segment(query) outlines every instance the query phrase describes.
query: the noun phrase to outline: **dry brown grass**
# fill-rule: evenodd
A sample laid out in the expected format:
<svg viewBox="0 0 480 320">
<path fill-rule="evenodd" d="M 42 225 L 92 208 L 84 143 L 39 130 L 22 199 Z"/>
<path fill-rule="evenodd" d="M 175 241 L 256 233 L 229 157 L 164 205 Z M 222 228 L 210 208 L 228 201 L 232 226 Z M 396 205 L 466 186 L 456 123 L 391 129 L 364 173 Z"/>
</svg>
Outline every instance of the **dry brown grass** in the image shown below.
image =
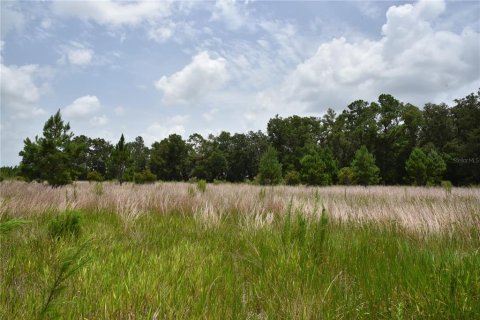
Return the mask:
<svg viewBox="0 0 480 320">
<path fill-rule="evenodd" d="M 150 185 L 103 183 L 103 195 L 95 191 L 95 183 L 80 182 L 55 189 L 43 184 L 16 182 L 2 182 L 0 186 L 0 219 L 5 215 L 17 217 L 25 217 L 41 214 L 48 211 L 61 211 L 69 208 L 96 211 L 115 211 L 128 222 L 147 212 L 167 213 L 174 211 L 180 214 L 192 215 L 213 226 L 227 214 L 239 214 L 248 226 L 259 227 L 270 224 L 277 217 L 284 215 L 291 202 L 291 211 L 309 216 L 319 216 L 322 204 L 327 208 L 330 215 L 335 221 L 355 221 L 361 223 L 372 221 L 383 223 L 393 223 L 408 230 L 420 233 L 440 232 L 454 234 L 458 232 L 478 235 L 480 231 L 480 188 L 454 188 L 449 195 L 441 188 L 379 186 L 369 187 L 347 187 L 337 186 L 318 188 L 301 186 L 295 187 L 280 186 L 274 187 L 266 187 L 232 184 L 208 185 L 206 192 L 199 192 L 194 185 L 186 183 L 158 183 Z"/>
</svg>

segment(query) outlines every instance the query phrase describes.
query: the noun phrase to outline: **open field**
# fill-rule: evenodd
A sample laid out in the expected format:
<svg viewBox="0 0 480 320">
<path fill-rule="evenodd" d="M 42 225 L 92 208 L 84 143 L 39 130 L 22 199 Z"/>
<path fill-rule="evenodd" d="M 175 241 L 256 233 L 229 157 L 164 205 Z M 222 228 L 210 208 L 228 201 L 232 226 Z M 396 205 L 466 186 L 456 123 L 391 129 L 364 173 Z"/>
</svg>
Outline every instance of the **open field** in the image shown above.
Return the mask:
<svg viewBox="0 0 480 320">
<path fill-rule="evenodd" d="M 228 184 L 208 185 L 204 193 L 189 183 L 159 183 L 152 185 L 78 183 L 55 189 L 39 184 L 7 182 L 1 184 L 0 223 L 12 218 L 28 219 L 28 223 L 6 234 L 0 234 L 0 319 L 36 319 L 46 304 L 71 249 L 83 248 L 69 266 L 75 271 L 60 284 L 66 287 L 57 294 L 44 316 L 49 319 L 56 315 L 68 319 L 122 319 L 205 318 L 212 319 L 341 318 L 388 319 L 435 318 L 475 319 L 480 317 L 480 188 L 453 188 L 450 193 L 440 188 L 390 187 L 267 187 Z M 80 218 L 81 234 L 52 239 L 49 233 L 50 221 L 63 211 L 76 212 Z"/>
</svg>

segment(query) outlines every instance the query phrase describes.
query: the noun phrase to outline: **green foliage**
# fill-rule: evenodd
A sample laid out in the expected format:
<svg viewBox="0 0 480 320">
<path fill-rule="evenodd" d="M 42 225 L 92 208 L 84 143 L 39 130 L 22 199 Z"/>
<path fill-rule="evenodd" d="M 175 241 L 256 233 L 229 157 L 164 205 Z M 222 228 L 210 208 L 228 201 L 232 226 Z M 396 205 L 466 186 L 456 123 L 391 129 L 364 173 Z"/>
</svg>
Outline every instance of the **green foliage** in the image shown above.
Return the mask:
<svg viewBox="0 0 480 320">
<path fill-rule="evenodd" d="M 150 161 L 150 170 L 156 175 L 158 179 L 166 181 L 178 180 L 186 180 L 188 176 L 187 171 L 187 166 L 188 146 L 181 136 L 173 134 L 159 142 L 155 142 L 152 146 Z"/>
<path fill-rule="evenodd" d="M 446 195 L 450 195 L 452 190 L 452 186 L 453 187 L 451 182 L 447 180 L 443 180 L 445 181 L 441 181 L 441 185 L 442 187 L 445 191 Z"/>
<path fill-rule="evenodd" d="M 350 167 L 352 171 L 353 175 L 353 183 L 362 185 L 366 186 L 368 185 L 377 184 L 380 180 L 379 173 L 379 169 L 376 165 L 374 156 L 370 153 L 368 151 L 366 147 L 362 146 L 355 154 L 354 160 L 352 162 Z"/>
<path fill-rule="evenodd" d="M 421 186 L 426 184 L 427 180 L 427 168 L 428 162 L 427 157 L 423 151 L 419 148 L 415 148 L 412 152 L 409 158 L 406 163 L 406 171 L 410 180 L 415 184 Z"/>
<path fill-rule="evenodd" d="M 104 180 L 104 178 L 101 173 L 100 173 L 96 171 L 91 171 L 87 173 L 87 180 L 90 181 L 95 181 L 100 182 Z"/>
<path fill-rule="evenodd" d="M 439 185 L 446 171 L 446 165 L 442 157 L 434 150 L 430 150 L 427 155 L 427 182 L 428 182 L 434 185 Z"/>
<path fill-rule="evenodd" d="M 128 150 L 125 144 L 125 139 L 123 134 L 122 134 L 119 141 L 116 145 L 112 152 L 111 159 L 110 168 L 110 172 L 111 170 L 113 176 L 117 178 L 121 185 L 125 179 L 125 174 L 128 168 L 130 155 Z"/>
<path fill-rule="evenodd" d="M 310 147 L 308 153 L 300 160 L 301 168 L 300 174 L 302 182 L 309 185 L 331 185 L 333 182 L 334 176 L 336 176 L 337 169 L 337 165 L 336 161 L 333 156 L 329 150 L 318 150 L 314 147 Z"/>
<path fill-rule="evenodd" d="M 99 172 L 103 176 L 110 179 L 114 177 L 115 172 L 113 172 L 113 168 L 110 173 L 108 170 L 109 164 L 114 147 L 108 142 L 101 138 L 97 138 L 93 139 L 89 138 L 87 144 L 87 170 L 92 171 Z"/>
<path fill-rule="evenodd" d="M 70 128 L 70 124 L 64 124 L 59 110 L 57 113 L 49 118 L 45 124 L 43 130 L 43 137 L 37 138 L 32 142 L 28 137 L 24 142 L 24 149 L 18 154 L 22 157 L 22 161 L 19 167 L 21 174 L 29 180 L 46 180 L 51 186 L 56 187 L 71 183 L 73 171 L 72 167 L 73 157 L 71 141 L 74 134 L 69 132 Z"/>
<path fill-rule="evenodd" d="M 204 193 L 206 190 L 207 186 L 207 182 L 205 180 L 201 179 L 197 181 L 197 188 L 200 192 Z"/>
<path fill-rule="evenodd" d="M 411 182 L 420 185 L 439 185 L 442 179 L 447 179 L 455 185 L 470 185 L 480 183 L 480 129 L 477 122 L 480 117 L 480 91 L 455 100 L 454 106 L 427 103 L 422 110 L 411 104 L 401 102 L 391 95 L 381 94 L 375 102 L 360 100 L 353 101 L 338 115 L 330 108 L 322 118 L 293 116 L 285 118 L 277 116 L 268 121 L 266 136 L 262 131 L 232 134 L 223 131 L 217 135 L 210 135 L 205 138 L 198 134 L 192 134 L 186 142 L 178 135 L 172 135 L 159 142 L 154 142 L 151 150 L 145 146 L 142 136 L 127 143 L 122 135 L 115 147 L 100 137 L 93 139 L 82 135 L 73 137 L 68 123 L 64 124 L 59 111 L 45 122 L 42 137 L 26 138 L 21 153 L 22 160 L 18 168 L 0 168 L 0 181 L 20 176 L 27 181 L 48 181 L 51 186 L 61 186 L 75 180 L 89 179 L 89 172 L 98 172 L 107 180 L 116 179 L 120 182 L 142 180 L 141 174 L 149 169 L 160 179 L 170 181 L 187 180 L 192 177 L 210 182 L 217 180 L 233 182 L 256 181 L 261 182 L 260 161 L 270 145 L 277 151 L 277 159 L 288 183 L 296 183 L 295 171 L 300 173 L 300 179 L 309 184 L 325 185 L 336 183 L 338 167 L 346 167 L 351 165 L 359 146 L 365 146 L 373 155 L 380 179 L 373 178 L 360 184 L 371 183 L 397 184 Z M 407 168 L 407 162 L 416 147 L 421 148 L 427 158 L 425 162 L 416 151 Z M 424 164 L 427 170 L 426 176 L 422 173 Z M 275 178 L 270 184 L 278 183 L 279 179 Z M 345 178 L 342 183 L 350 183 Z M 312 152 L 312 145 L 317 150 Z"/>
<path fill-rule="evenodd" d="M 277 116 L 269 120 L 267 127 L 268 136 L 271 144 L 278 152 L 277 156 L 284 170 L 293 170 L 300 171 L 301 167 L 300 162 L 305 153 L 304 150 L 306 146 L 314 144 L 318 141 L 321 131 L 321 126 L 319 121 L 313 117 L 301 117 L 296 115 L 286 118 L 282 118 L 277 115 Z"/>
<path fill-rule="evenodd" d="M 17 167 L 2 166 L 1 168 L 0 166 L 0 181 L 8 180 L 12 180 L 16 178 L 19 174 L 19 168 Z"/>
<path fill-rule="evenodd" d="M 133 178 L 134 182 L 139 184 L 148 183 L 152 183 L 156 181 L 157 179 L 156 175 L 152 173 L 149 169 L 147 169 L 142 172 L 138 172 L 134 173 L 134 177 Z"/>
<path fill-rule="evenodd" d="M 102 182 L 98 182 L 98 180 L 93 186 L 92 190 L 96 196 L 102 196 L 104 194 L 104 190 Z"/>
<path fill-rule="evenodd" d="M 78 238 L 81 232 L 80 217 L 80 213 L 77 211 L 66 211 L 57 215 L 50 220 L 48 227 L 48 232 L 51 238 L 57 240 L 64 238 Z"/>
<path fill-rule="evenodd" d="M 73 276 L 77 272 L 88 262 L 88 259 L 84 252 L 87 251 L 90 242 L 88 241 L 76 248 L 70 249 L 60 261 L 59 267 L 52 284 L 48 291 L 47 297 L 39 313 L 39 319 L 45 319 L 58 318 L 59 316 L 56 309 L 60 294 L 67 288 L 67 280 Z"/>
<path fill-rule="evenodd" d="M 354 222 L 330 220 L 326 211 L 322 218 L 297 211 L 291 218 L 289 227 L 285 228 L 285 215 L 277 215 L 271 224 L 263 226 L 245 225 L 249 218 L 241 219 L 232 214 L 221 220 L 215 228 L 206 228 L 191 214 L 166 213 L 142 215 L 131 229 L 125 230 L 120 216 L 114 213 L 83 212 L 83 236 L 98 238 L 94 245 L 79 245 L 65 251 L 65 245 L 75 244 L 50 241 L 43 236 L 46 220 L 40 215 L 35 215 L 27 233 L 16 232 L 1 238 L 0 271 L 4 275 L 0 289 L 0 313 L 2 319 L 82 319 L 175 318 L 246 319 L 253 317 L 273 319 L 328 319 L 343 315 L 348 319 L 420 319 L 479 319 L 480 309 L 477 298 L 480 294 L 480 256 L 477 252 L 480 239 L 459 233 L 453 237 L 447 234 L 416 234 L 387 224 L 362 222 L 360 226 Z"/>
<path fill-rule="evenodd" d="M 260 160 L 259 167 L 259 183 L 263 185 L 275 185 L 280 183 L 282 178 L 282 167 L 277 158 L 277 152 L 273 147 L 269 147 Z"/>
<path fill-rule="evenodd" d="M 0 222 L 0 236 L 5 235 L 22 226 L 26 224 L 30 223 L 30 221 L 22 219 L 18 219 L 14 218 L 15 219 L 10 219 L 6 221 L 2 222 Z"/>
<path fill-rule="evenodd" d="M 344 167 L 340 169 L 337 174 L 338 179 L 338 183 L 342 185 L 352 185 L 354 181 L 354 174 L 351 168 L 349 167 Z"/>
<path fill-rule="evenodd" d="M 135 138 L 135 141 L 127 143 L 125 147 L 129 150 L 131 161 L 130 166 L 132 171 L 135 173 L 141 173 L 146 171 L 150 152 L 148 148 L 144 144 L 143 137 L 139 136 Z"/>
<path fill-rule="evenodd" d="M 301 181 L 299 172 L 295 170 L 291 170 L 289 171 L 288 171 L 284 178 L 285 184 L 287 185 L 291 185 L 291 186 L 300 184 Z"/>
<path fill-rule="evenodd" d="M 423 185 L 439 185 L 446 169 L 446 165 L 442 158 L 433 150 L 432 150 L 426 154 L 419 148 L 415 148 L 406 162 L 405 167 L 409 178 L 414 184 L 422 186 Z"/>
</svg>

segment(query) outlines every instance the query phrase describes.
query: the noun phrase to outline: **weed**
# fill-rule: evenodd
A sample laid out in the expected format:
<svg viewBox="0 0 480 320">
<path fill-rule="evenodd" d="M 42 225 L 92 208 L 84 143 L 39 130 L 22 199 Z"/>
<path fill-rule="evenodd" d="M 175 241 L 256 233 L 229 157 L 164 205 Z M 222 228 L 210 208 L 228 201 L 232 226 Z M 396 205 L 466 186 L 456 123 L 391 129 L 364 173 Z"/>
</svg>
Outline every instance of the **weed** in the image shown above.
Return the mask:
<svg viewBox="0 0 480 320">
<path fill-rule="evenodd" d="M 204 193 L 206 191 L 207 187 L 207 182 L 204 180 L 202 179 L 197 181 L 197 188 L 200 192 Z"/>
<path fill-rule="evenodd" d="M 104 190 L 102 182 L 98 182 L 97 180 L 93 186 L 93 193 L 97 196 L 102 196 L 104 194 Z"/>
<path fill-rule="evenodd" d="M 450 181 L 446 180 L 445 181 L 441 181 L 441 185 L 445 192 L 446 196 L 451 195 L 452 189 L 452 183 Z"/>
<path fill-rule="evenodd" d="M 39 313 L 39 319 L 52 318 L 57 318 L 56 309 L 56 303 L 62 291 L 64 291 L 67 287 L 66 281 L 70 278 L 87 263 L 88 259 L 83 253 L 88 247 L 91 241 L 87 241 L 76 248 L 70 249 L 60 261 L 60 265 L 51 286 L 48 291 L 47 297 Z"/>
<path fill-rule="evenodd" d="M 48 225 L 48 232 L 50 237 L 57 240 L 61 238 L 77 238 L 80 234 L 81 230 L 80 221 L 80 213 L 76 211 L 67 211 L 57 215 L 51 219 Z"/>
<path fill-rule="evenodd" d="M 31 222 L 23 219 L 10 219 L 8 220 L 0 223 L 0 236 L 3 235 L 5 235 L 21 226 Z"/>
</svg>

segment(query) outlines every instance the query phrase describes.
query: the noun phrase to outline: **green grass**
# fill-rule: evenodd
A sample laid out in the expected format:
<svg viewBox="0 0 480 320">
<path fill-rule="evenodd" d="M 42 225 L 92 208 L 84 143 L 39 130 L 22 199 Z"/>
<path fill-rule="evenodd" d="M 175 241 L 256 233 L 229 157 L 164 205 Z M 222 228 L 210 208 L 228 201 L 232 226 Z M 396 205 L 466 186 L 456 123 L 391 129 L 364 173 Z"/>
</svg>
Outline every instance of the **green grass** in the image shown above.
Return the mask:
<svg viewBox="0 0 480 320">
<path fill-rule="evenodd" d="M 277 218 L 271 225 L 260 228 L 246 227 L 244 219 L 232 213 L 223 217 L 219 224 L 210 226 L 190 215 L 149 213 L 126 225 L 115 212 L 80 212 L 81 233 L 79 237 L 53 239 L 49 236 L 48 227 L 55 214 L 38 215 L 30 218 L 30 222 L 0 237 L 0 319 L 32 319 L 40 316 L 54 284 L 64 265 L 62 261 L 78 248 L 84 249 L 78 269 L 63 281 L 64 289 L 56 296 L 52 314 L 64 319 L 191 318 L 226 319 L 239 318 L 334 319 L 338 318 L 383 319 L 471 319 L 480 318 L 480 242 L 477 237 L 468 239 L 436 235 L 420 236 L 405 232 L 394 225 L 382 226 L 374 224 L 342 224 L 328 221 L 327 216 L 316 222 L 293 213 L 283 220 Z"/>
</svg>

